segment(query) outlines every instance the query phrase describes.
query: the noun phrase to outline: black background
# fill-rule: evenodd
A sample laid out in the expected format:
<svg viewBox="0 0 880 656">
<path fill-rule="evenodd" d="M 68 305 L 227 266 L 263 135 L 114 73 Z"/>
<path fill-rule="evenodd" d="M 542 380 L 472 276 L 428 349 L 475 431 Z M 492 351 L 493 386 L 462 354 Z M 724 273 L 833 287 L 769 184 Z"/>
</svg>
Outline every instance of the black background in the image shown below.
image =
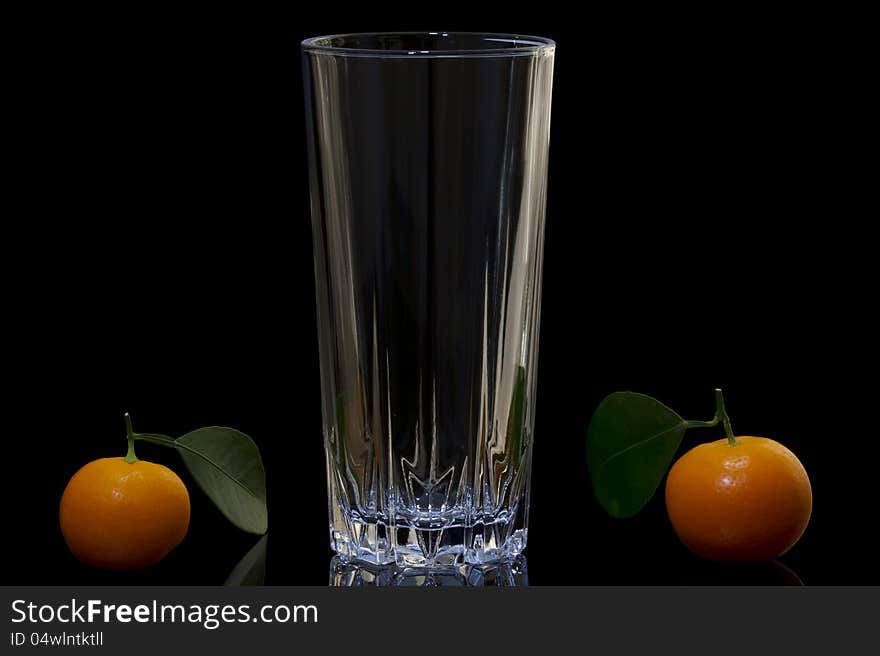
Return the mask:
<svg viewBox="0 0 880 656">
<path fill-rule="evenodd" d="M 211 423 L 237 427 L 257 440 L 267 468 L 270 518 L 268 584 L 324 584 L 329 563 L 299 42 L 316 34 L 379 30 L 487 30 L 537 34 L 557 40 L 534 468 L 528 563 L 531 584 L 741 583 L 792 580 L 777 567 L 735 567 L 704 564 L 678 544 L 658 495 L 638 517 L 620 522 L 606 517 L 591 496 L 584 459 L 584 436 L 592 410 L 608 392 L 626 388 L 654 395 L 688 418 L 707 419 L 713 414 L 712 387 L 723 386 L 736 432 L 776 438 L 797 453 L 812 478 L 815 511 L 805 536 L 782 560 L 805 584 L 880 583 L 872 528 L 877 519 L 872 484 L 874 404 L 858 376 L 872 373 L 864 312 L 877 298 L 859 294 L 866 271 L 861 223 L 868 215 L 853 206 L 853 188 L 861 184 L 841 146 L 853 138 L 844 87 L 827 38 L 835 28 L 815 18 L 789 14 L 578 9 L 578 17 L 548 7 L 496 9 L 341 7 L 303 11 L 207 10 L 191 13 L 111 9 L 47 14 L 27 25 L 29 37 L 10 64 L 25 86 L 11 101 L 22 115 L 8 130 L 23 145 L 10 178 L 16 197 L 3 246 L 7 266 L 7 373 L 5 478 L 7 515 L 5 584 L 219 584 L 256 539 L 231 527 L 193 485 L 174 452 L 143 443 L 139 456 L 170 465 L 189 483 L 194 510 L 188 538 L 160 564 L 145 572 L 106 572 L 79 565 L 67 551 L 57 525 L 57 505 L 68 478 L 90 459 L 124 453 L 122 413 L 130 410 L 137 429 L 174 435 Z M 719 430 L 688 433 L 684 447 L 720 437 Z"/>
</svg>

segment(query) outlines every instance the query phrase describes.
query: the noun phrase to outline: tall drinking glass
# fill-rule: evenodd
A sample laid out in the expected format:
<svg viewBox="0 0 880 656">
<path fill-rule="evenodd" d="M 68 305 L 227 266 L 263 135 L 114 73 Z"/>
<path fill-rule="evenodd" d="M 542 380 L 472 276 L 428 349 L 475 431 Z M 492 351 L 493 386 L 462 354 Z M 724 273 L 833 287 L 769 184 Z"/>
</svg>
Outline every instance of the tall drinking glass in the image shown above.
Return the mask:
<svg viewBox="0 0 880 656">
<path fill-rule="evenodd" d="M 548 149 L 554 45 L 549 39 L 501 34 L 449 33 L 374 33 L 319 37 L 303 41 L 303 49 L 323 416 L 332 547 L 343 559 L 420 567 L 486 563 L 515 557 L 526 545 L 532 455 Z"/>
</svg>

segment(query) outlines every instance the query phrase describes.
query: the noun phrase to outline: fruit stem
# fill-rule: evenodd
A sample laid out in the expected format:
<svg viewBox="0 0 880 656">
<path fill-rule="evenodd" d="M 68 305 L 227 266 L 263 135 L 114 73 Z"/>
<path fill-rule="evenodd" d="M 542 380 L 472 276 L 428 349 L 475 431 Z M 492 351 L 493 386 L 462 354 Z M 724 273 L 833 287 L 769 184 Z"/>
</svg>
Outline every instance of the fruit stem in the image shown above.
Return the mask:
<svg viewBox="0 0 880 656">
<path fill-rule="evenodd" d="M 128 412 L 125 412 L 124 417 L 126 426 L 128 445 L 128 449 L 127 454 L 123 460 L 127 463 L 132 464 L 138 461 L 138 459 L 135 454 L 135 449 L 134 445 L 135 437 L 130 416 Z"/>
<path fill-rule="evenodd" d="M 738 443 L 735 438 L 730 421 L 725 408 L 722 390 L 718 388 L 715 389 L 716 409 L 716 413 L 712 420 L 708 421 L 689 420 L 685 421 L 685 425 L 686 429 L 694 428 L 713 427 L 720 423 L 723 425 L 726 437 L 727 437 L 729 446 L 736 446 Z"/>
<path fill-rule="evenodd" d="M 135 439 L 165 446 L 174 447 L 178 446 L 176 440 L 166 436 L 155 434 L 146 433 L 144 434 L 136 434 Z"/>
<path fill-rule="evenodd" d="M 727 437 L 729 446 L 736 446 L 738 443 L 735 438 L 731 423 L 726 411 L 722 391 L 719 387 L 715 389 L 716 407 L 716 418 L 720 419 Z"/>
<path fill-rule="evenodd" d="M 695 428 L 713 427 L 719 424 L 719 419 L 716 415 L 712 420 L 708 421 L 690 420 L 685 421 L 686 429 Z"/>
</svg>

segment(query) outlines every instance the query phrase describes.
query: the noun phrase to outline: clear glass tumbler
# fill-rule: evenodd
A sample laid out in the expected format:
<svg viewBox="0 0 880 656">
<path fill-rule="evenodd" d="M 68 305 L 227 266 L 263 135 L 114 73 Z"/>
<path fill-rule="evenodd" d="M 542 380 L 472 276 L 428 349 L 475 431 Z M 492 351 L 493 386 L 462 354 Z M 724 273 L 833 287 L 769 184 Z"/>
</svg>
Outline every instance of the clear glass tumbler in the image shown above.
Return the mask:
<svg viewBox="0 0 880 656">
<path fill-rule="evenodd" d="M 448 33 L 374 33 L 317 37 L 302 42 L 303 56 L 323 413 L 332 548 L 344 559 L 419 567 L 486 563 L 515 557 L 526 545 L 532 452 L 554 43 L 549 39 L 502 34 Z"/>
</svg>

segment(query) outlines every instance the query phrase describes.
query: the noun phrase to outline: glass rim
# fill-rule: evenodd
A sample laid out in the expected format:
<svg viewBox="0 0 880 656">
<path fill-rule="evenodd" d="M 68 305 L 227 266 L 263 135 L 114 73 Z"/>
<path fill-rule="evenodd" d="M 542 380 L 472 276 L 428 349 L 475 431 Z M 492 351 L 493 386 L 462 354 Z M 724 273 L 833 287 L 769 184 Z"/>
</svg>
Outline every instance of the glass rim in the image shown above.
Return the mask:
<svg viewBox="0 0 880 656">
<path fill-rule="evenodd" d="M 483 58 L 533 55 L 539 52 L 554 49 L 557 44 L 552 39 L 529 35 L 508 33 L 448 31 L 390 31 L 388 32 L 353 32 L 311 37 L 304 40 L 300 44 L 303 51 L 330 55 L 379 58 L 437 58 L 472 57 Z M 357 48 L 321 43 L 336 39 L 381 36 L 447 36 L 477 37 L 487 41 L 512 43 L 507 47 L 479 48 L 455 48 L 439 50 L 413 50 L 397 49 Z"/>
</svg>

